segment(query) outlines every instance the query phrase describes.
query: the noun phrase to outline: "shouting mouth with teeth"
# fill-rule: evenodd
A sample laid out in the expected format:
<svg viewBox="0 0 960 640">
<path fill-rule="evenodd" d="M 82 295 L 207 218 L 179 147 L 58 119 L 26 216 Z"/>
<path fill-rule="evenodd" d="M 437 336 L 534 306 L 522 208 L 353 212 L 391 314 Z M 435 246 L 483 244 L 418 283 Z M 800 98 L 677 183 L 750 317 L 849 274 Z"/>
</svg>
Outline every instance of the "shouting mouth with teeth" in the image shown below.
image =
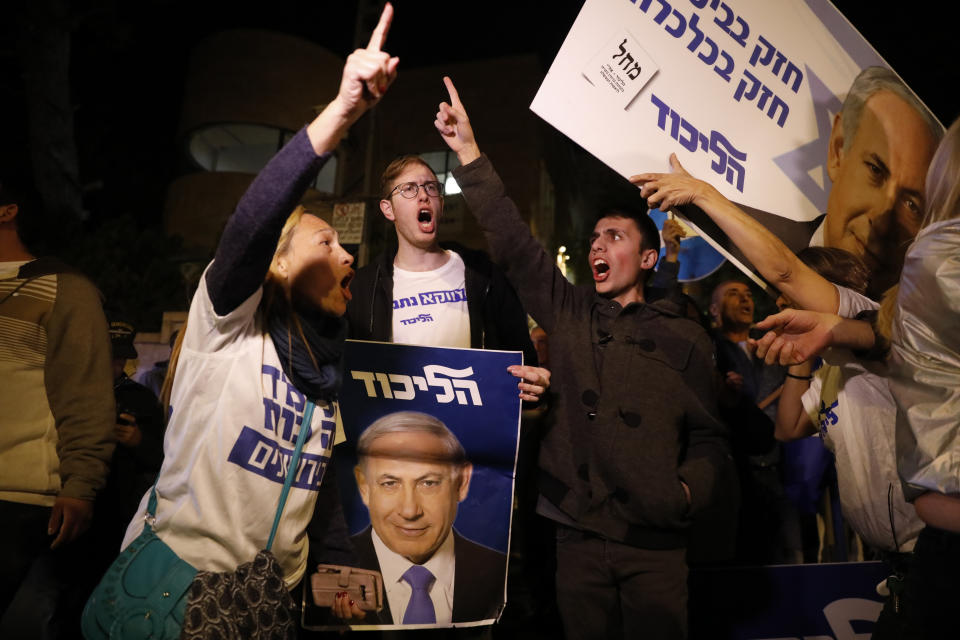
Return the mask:
<svg viewBox="0 0 960 640">
<path fill-rule="evenodd" d="M 407 198 L 397 192 L 392 192 L 380 202 L 380 210 L 388 220 L 394 223 L 398 236 L 398 242 L 404 247 L 411 247 L 421 250 L 431 251 L 435 249 L 438 241 L 439 221 L 443 212 L 443 196 L 429 196 L 422 186 L 417 192 L 415 197 Z M 389 181 L 392 188 L 405 183 L 413 183 L 419 185 L 437 181 L 437 177 L 429 167 L 418 162 L 413 162 Z"/>
<path fill-rule="evenodd" d="M 610 267 L 603 258 L 595 258 L 592 265 L 593 277 L 595 282 L 601 282 L 605 281 L 609 274 Z"/>
</svg>

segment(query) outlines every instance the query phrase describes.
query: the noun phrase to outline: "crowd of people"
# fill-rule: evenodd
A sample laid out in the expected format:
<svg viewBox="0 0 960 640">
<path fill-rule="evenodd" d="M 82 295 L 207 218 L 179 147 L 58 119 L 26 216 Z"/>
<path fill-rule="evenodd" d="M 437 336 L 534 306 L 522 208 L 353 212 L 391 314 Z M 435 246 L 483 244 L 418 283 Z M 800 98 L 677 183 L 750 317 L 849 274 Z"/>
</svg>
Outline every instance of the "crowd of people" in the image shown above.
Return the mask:
<svg viewBox="0 0 960 640">
<path fill-rule="evenodd" d="M 599 206 L 589 241 L 590 285 L 572 285 L 533 235 L 479 143 L 451 78 L 433 124 L 461 165 L 452 172 L 485 236 L 491 254 L 438 241 L 444 188 L 427 162 L 413 154 L 395 159 L 382 173 L 379 209 L 396 230 L 396 246 L 358 269 L 330 224 L 299 201 L 352 124 L 377 103 L 397 77 L 399 60 L 383 51 L 393 12 L 388 3 L 367 47 L 348 56 L 337 96 L 266 165 L 240 200 L 200 281 L 168 361 L 138 384 L 123 372 L 136 356 L 133 325 L 105 315 L 95 285 L 65 264 L 32 255 L 19 230 L 29 210 L 13 185 L 0 183 L 0 513 L 0 615 L 4 637 L 78 637 L 82 615 L 86 637 L 108 637 L 110 625 L 81 610 L 119 552 L 156 537 L 200 575 L 235 571 L 269 548 L 279 584 L 296 595 L 316 563 L 353 564 L 382 572 L 387 605 L 375 616 L 381 624 L 450 624 L 497 616 L 498 610 L 472 609 L 463 592 L 496 592 L 504 577 L 469 580 L 472 568 L 508 561 L 451 529 L 457 505 L 468 493 L 472 468 L 455 436 L 439 420 L 412 413 L 376 422 L 359 441 L 356 480 L 372 526 L 350 537 L 332 473 L 344 340 L 350 338 L 417 345 L 523 351 L 525 364 L 509 367 L 524 407 L 516 496 L 524 571 L 518 578 L 537 596 L 532 616 L 558 617 L 566 638 L 686 638 L 689 564 L 767 564 L 819 559 L 817 515 L 819 496 L 834 472 L 842 515 L 867 549 L 891 567 L 875 638 L 941 638 L 959 590 L 951 575 L 960 564 L 960 477 L 956 466 L 960 417 L 960 250 L 960 121 L 945 131 L 889 70 L 862 71 L 835 120 L 827 163 L 833 185 L 818 243 L 794 255 L 777 236 L 671 157 L 672 172 L 632 176 L 650 208 L 703 210 L 779 293 L 779 313 L 757 322 L 752 287 L 744 280 L 721 281 L 710 293 L 707 323 L 676 279 L 682 227 L 670 218 L 661 233 L 646 212 L 627 205 Z M 315 457 L 328 467 L 318 488 L 284 487 L 285 461 L 255 468 L 233 459 L 231 451 L 258 446 Z M 169 611 L 192 637 L 205 637 L 208 625 L 243 613 L 192 588 L 174 598 Z M 274 617 L 233 624 L 234 638 L 297 633 L 288 594 Z M 431 323 L 407 323 L 400 300 L 428 291 L 465 291 L 434 308 Z M 420 504 L 388 494 L 422 482 L 390 461 L 419 459 L 435 493 Z M 334 624 L 370 623 L 369 613 L 344 589 L 329 606 Z M 819 466 L 813 486 L 790 485 L 791 464 Z M 127 637 L 149 637 L 142 627 L 122 626 Z"/>
</svg>

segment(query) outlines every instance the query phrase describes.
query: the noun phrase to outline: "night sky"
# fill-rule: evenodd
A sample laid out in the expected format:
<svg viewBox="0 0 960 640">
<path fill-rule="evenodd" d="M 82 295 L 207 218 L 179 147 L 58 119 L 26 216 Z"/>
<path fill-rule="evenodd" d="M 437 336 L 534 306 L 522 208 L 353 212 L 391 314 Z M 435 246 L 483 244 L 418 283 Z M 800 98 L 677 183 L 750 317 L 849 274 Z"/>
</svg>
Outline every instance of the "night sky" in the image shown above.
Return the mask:
<svg viewBox="0 0 960 640">
<path fill-rule="evenodd" d="M 344 57 L 354 48 L 355 2 L 276 0 L 253 3 L 193 0 L 89 0 L 73 3 L 71 82 L 82 185 L 86 188 L 85 203 L 93 222 L 125 213 L 147 224 L 158 224 L 167 182 L 185 169 L 175 143 L 186 66 L 191 49 L 201 38 L 221 30 L 240 27 L 264 28 L 294 34 L 316 42 Z M 529 2 L 494 0 L 456 4 L 397 0 L 395 22 L 385 49 L 401 58 L 401 71 L 406 68 L 532 52 L 538 54 L 545 72 L 581 6 L 579 1 Z M 954 90 L 960 77 L 949 53 L 954 37 L 945 21 L 934 16 L 932 4 L 891 3 L 837 2 L 839 8 L 946 125 L 960 112 Z M 26 111 L 16 56 L 6 37 L 0 48 L 0 138 L 3 142 L 0 172 L 24 174 L 28 171 Z M 920 12 L 908 12 L 910 6 L 930 7 Z M 11 27 L 8 21 L 0 30 L 7 36 Z M 438 98 L 444 97 L 438 78 Z"/>
</svg>

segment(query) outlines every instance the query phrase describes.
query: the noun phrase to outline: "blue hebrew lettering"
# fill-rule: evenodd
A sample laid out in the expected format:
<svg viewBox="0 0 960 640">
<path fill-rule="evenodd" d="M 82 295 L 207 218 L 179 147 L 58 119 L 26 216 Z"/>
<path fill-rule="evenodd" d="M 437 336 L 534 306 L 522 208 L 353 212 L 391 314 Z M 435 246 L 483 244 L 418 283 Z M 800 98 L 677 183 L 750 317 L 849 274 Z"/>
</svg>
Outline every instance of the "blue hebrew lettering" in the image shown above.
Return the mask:
<svg viewBox="0 0 960 640">
<path fill-rule="evenodd" d="M 761 91 L 760 98 L 757 104 L 758 109 L 764 110 L 768 99 L 772 96 L 772 90 L 765 85 L 763 85 Z"/>
<path fill-rule="evenodd" d="M 706 6 L 707 2 L 707 0 L 690 0 L 691 4 L 693 4 L 696 8 L 701 9 L 702 9 Z"/>
<path fill-rule="evenodd" d="M 733 30 L 728 31 L 732 39 L 737 42 L 743 47 L 746 47 L 746 43 L 750 32 L 749 26 L 744 19 L 738 16 L 735 21 L 740 24 L 742 28 L 739 33 L 734 33 Z"/>
<path fill-rule="evenodd" d="M 761 82 L 747 70 L 743 69 L 743 76 L 751 81 L 751 86 L 745 95 L 744 90 L 747 86 L 746 80 L 741 79 L 734 96 L 736 101 L 740 101 L 742 97 L 746 97 L 747 101 L 752 101 L 756 96 Z"/>
<path fill-rule="evenodd" d="M 729 54 L 721 50 L 720 54 L 725 60 L 725 66 L 721 69 L 719 65 L 714 67 L 714 71 L 724 79 L 725 81 L 730 82 L 731 78 L 731 73 L 734 68 L 734 60 Z"/>
<path fill-rule="evenodd" d="M 686 28 L 686 20 L 683 14 L 674 9 L 672 14 L 678 18 L 678 23 L 676 27 L 672 28 L 669 25 L 665 26 L 665 30 L 673 37 L 678 38 L 682 36 Z"/>
<path fill-rule="evenodd" d="M 666 0 L 658 0 L 662 6 L 661 10 L 653 20 L 658 24 L 662 24 L 668 15 L 670 15 L 672 7 Z"/>
<path fill-rule="evenodd" d="M 722 28 L 725 32 L 729 33 L 730 31 L 729 26 L 733 23 L 734 15 L 726 3 L 720 2 L 720 9 L 726 12 L 726 17 L 721 19 L 719 16 L 714 18 L 714 22 Z"/>
<path fill-rule="evenodd" d="M 728 183 L 734 185 L 741 192 L 743 192 L 745 169 L 740 163 L 735 160 L 728 158 L 727 170 L 725 176 Z"/>
<path fill-rule="evenodd" d="M 738 151 L 719 131 L 711 131 L 710 150 L 717 155 L 717 160 L 711 163 L 711 168 L 717 173 L 725 177 L 728 182 L 736 187 L 739 191 L 743 192 L 744 174 L 744 169 L 741 163 L 746 160 L 747 153 Z"/>
<path fill-rule="evenodd" d="M 277 423 L 278 430 L 277 435 L 282 439 L 286 441 L 292 440 L 293 426 L 303 420 L 302 417 L 297 416 L 290 408 L 284 407 L 281 413 L 281 421 Z"/>
<path fill-rule="evenodd" d="M 285 402 L 290 407 L 299 412 L 302 412 L 305 406 L 305 396 L 296 389 L 292 384 L 287 384 L 287 392 Z"/>
<path fill-rule="evenodd" d="M 749 62 L 751 66 L 756 66 L 758 60 L 762 66 L 768 66 L 772 60 L 775 49 L 770 42 L 761 35 L 758 38 L 759 43 L 755 46 L 750 58 Z M 765 53 L 761 53 L 763 49 L 761 46 L 768 48 Z"/>
<path fill-rule="evenodd" d="M 670 114 L 671 120 L 671 126 L 670 135 L 674 140 L 678 140 L 679 136 L 679 128 L 681 117 L 675 110 L 671 110 Z"/>
<path fill-rule="evenodd" d="M 773 120 L 778 107 L 782 110 L 777 121 L 778 126 L 782 128 L 789 113 L 789 106 L 781 99 L 778 96 L 774 95 L 770 107 L 767 112 L 767 116 Z"/>
<path fill-rule="evenodd" d="M 779 78 L 780 70 L 783 65 L 787 60 L 786 56 L 781 52 L 777 50 L 775 62 L 772 69 L 772 73 Z"/>
<path fill-rule="evenodd" d="M 791 88 L 794 93 L 797 93 L 803 78 L 803 74 L 796 65 L 791 62 L 788 62 L 786 70 L 782 79 L 785 85 L 790 86 L 790 76 L 795 76 L 793 84 Z"/>
<path fill-rule="evenodd" d="M 719 49 L 716 43 L 708 37 L 705 40 L 706 44 L 710 46 L 711 50 L 709 54 L 704 55 L 701 51 L 698 55 L 699 58 L 708 65 L 712 65 L 716 60 L 718 55 Z"/>
<path fill-rule="evenodd" d="M 270 431 L 274 431 L 281 415 L 281 407 L 274 401 L 269 398 L 263 398 L 264 412 L 264 429 Z"/>
<path fill-rule="evenodd" d="M 272 398 L 277 399 L 277 382 L 281 375 L 280 371 L 274 367 L 264 364 L 262 367 L 262 374 L 268 375 L 271 379 L 272 388 L 271 395 Z"/>
<path fill-rule="evenodd" d="M 704 34 L 698 25 L 699 21 L 699 17 L 697 14 L 693 14 L 688 21 L 688 28 L 694 32 L 694 36 L 687 47 L 689 51 L 694 52 L 699 46 L 703 40 Z"/>
<path fill-rule="evenodd" d="M 699 134 L 696 128 L 686 120 L 682 118 L 681 123 L 681 128 L 689 134 L 689 139 L 685 139 L 683 135 L 680 135 L 677 139 L 681 144 L 685 148 L 689 151 L 693 152 L 697 151 Z"/>
<path fill-rule="evenodd" d="M 655 95 L 651 93 L 651 101 L 658 109 L 658 118 L 657 122 L 658 126 L 661 130 L 665 130 L 666 126 L 666 118 L 670 111 L 670 108 Z"/>
</svg>

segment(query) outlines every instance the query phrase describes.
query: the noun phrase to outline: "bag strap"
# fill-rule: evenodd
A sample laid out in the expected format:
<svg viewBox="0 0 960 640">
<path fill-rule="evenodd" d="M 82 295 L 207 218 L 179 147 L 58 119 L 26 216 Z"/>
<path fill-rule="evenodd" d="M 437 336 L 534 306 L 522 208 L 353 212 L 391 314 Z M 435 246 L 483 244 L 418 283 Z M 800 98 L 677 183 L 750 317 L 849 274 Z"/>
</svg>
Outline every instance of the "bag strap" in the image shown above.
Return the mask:
<svg viewBox="0 0 960 640">
<path fill-rule="evenodd" d="M 293 452 L 273 523 L 265 550 L 270 550 L 277 531 L 288 493 L 292 485 L 294 475 L 298 465 L 303 445 L 306 440 L 306 435 L 311 429 L 312 420 L 315 404 L 312 400 L 307 399 L 297 441 Z M 151 488 L 150 495 L 147 506 L 147 522 L 152 524 L 151 520 L 155 517 L 157 504 L 156 487 L 159 475 Z"/>
<path fill-rule="evenodd" d="M 296 444 L 289 465 L 283 488 L 280 497 L 274 520 L 266 546 L 267 552 L 271 549 L 281 518 L 282 512 L 297 469 L 302 448 L 305 441 L 307 432 L 311 430 L 312 418 L 315 405 L 312 400 L 307 399 L 300 430 Z"/>
</svg>

